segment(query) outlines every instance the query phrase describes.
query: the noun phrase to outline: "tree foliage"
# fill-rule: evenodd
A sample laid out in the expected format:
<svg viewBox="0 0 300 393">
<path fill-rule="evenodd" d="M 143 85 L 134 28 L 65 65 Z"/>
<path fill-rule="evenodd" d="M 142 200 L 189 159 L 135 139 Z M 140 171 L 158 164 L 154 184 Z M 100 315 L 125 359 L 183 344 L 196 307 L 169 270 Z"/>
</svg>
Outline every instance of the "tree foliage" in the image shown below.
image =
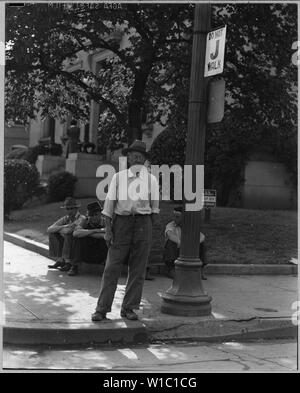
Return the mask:
<svg viewBox="0 0 300 393">
<path fill-rule="evenodd" d="M 161 117 L 162 101 L 166 99 L 166 87 L 162 71 L 181 45 L 185 45 L 184 33 L 187 28 L 186 22 L 191 16 L 191 9 L 184 5 L 152 5 L 122 4 L 122 8 L 117 11 L 105 8 L 104 4 L 96 3 L 91 6 L 86 4 L 66 5 L 52 7 L 45 4 L 29 4 L 17 9 L 8 8 L 6 23 L 7 55 L 6 67 L 7 73 L 6 90 L 8 94 L 6 109 L 6 119 L 16 118 L 24 122 L 33 117 L 40 108 L 43 115 L 65 117 L 69 111 L 76 117 L 88 121 L 88 105 L 92 99 L 100 104 L 103 115 L 104 130 L 108 119 L 114 134 L 122 132 L 130 141 L 141 136 L 142 113 L 145 107 L 150 106 L 157 119 Z M 66 69 L 66 64 L 74 64 L 79 50 L 91 54 L 104 49 L 113 55 L 104 59 L 99 69 L 81 70 L 71 72 Z M 121 48 L 116 37 L 120 31 L 129 41 Z"/>
<path fill-rule="evenodd" d="M 6 23 L 7 53 L 6 70 L 6 120 L 18 118 L 25 122 L 40 110 L 45 115 L 64 117 L 70 112 L 77 118 L 88 121 L 90 101 L 94 100 L 100 104 L 99 131 L 99 143 L 103 146 L 116 146 L 125 141 L 141 138 L 140 131 L 144 112 L 148 113 L 148 120 L 160 122 L 167 126 L 165 133 L 158 141 L 164 141 L 164 148 L 170 147 L 170 164 L 175 158 L 184 163 L 184 144 L 187 127 L 188 98 L 191 58 L 193 7 L 187 4 L 122 4 L 122 8 L 117 10 L 105 8 L 103 4 L 81 4 L 51 7 L 45 4 L 28 4 L 20 9 L 8 8 Z M 227 34 L 224 76 L 226 84 L 226 101 L 224 122 L 217 127 L 208 127 L 206 138 L 206 185 L 217 185 L 222 191 L 224 204 L 228 199 L 230 190 L 242 181 L 241 172 L 250 152 L 258 146 L 266 146 L 289 167 L 295 182 L 297 177 L 297 69 L 291 62 L 293 41 L 297 41 L 297 9 L 295 4 L 217 4 L 212 7 L 212 28 L 227 24 Z M 100 50 L 106 50 L 113 55 L 104 59 L 99 69 L 87 71 L 81 70 L 72 72 L 66 71 L 65 64 L 75 64 L 79 50 L 87 51 L 90 55 Z M 129 45 L 120 46 L 117 37 L 120 31 L 127 37 Z M 157 147 L 155 160 L 159 160 Z"/>
<path fill-rule="evenodd" d="M 294 4 L 231 4 L 213 7 L 212 27 L 227 24 L 227 35 L 224 74 L 226 85 L 226 99 L 224 120 L 218 125 L 209 125 L 206 135 L 205 178 L 207 188 L 213 186 L 217 188 L 221 197 L 220 203 L 224 204 L 228 203 L 230 192 L 238 187 L 243 180 L 243 169 L 251 151 L 259 147 L 271 152 L 288 167 L 295 185 L 297 181 L 297 69 L 292 63 L 292 43 L 297 40 L 297 11 Z M 172 162 L 177 153 L 183 151 L 182 144 L 176 144 L 178 132 L 186 135 L 187 127 L 189 76 L 190 71 L 189 64 L 182 63 L 182 67 L 177 69 L 180 75 L 172 73 L 178 82 L 172 91 L 171 108 L 172 117 L 166 131 L 168 141 L 173 131 L 173 142 L 164 144 L 164 150 L 170 152 Z M 157 144 L 165 138 L 161 136 L 160 140 L 153 144 L 152 155 L 154 161 L 159 161 L 157 154 L 160 149 Z M 183 155 L 178 163 L 185 161 Z"/>
</svg>

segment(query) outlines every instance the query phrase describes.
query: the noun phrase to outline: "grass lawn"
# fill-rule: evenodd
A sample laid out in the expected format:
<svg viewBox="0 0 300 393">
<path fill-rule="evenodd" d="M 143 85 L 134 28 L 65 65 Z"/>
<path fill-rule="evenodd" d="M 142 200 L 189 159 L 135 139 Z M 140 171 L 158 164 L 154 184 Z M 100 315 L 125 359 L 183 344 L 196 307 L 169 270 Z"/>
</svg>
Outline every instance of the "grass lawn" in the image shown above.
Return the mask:
<svg viewBox="0 0 300 393">
<path fill-rule="evenodd" d="M 201 231 L 206 235 L 206 242 L 208 249 L 208 259 L 210 263 L 257 264 L 288 264 L 292 258 L 297 258 L 297 211 L 273 211 L 251 210 L 220 207 L 212 210 L 210 224 L 203 224 Z M 12 212 L 10 220 L 4 222 L 4 231 L 17 234 L 47 244 L 48 240 L 46 232 L 46 228 L 63 214 L 64 210 L 60 209 L 61 203 L 53 203 L 49 204 L 39 204 L 29 206 L 21 210 Z M 174 204 L 167 202 L 161 202 L 161 210 L 160 219 L 153 231 L 153 244 L 150 258 L 151 262 L 160 262 L 164 243 L 164 230 L 166 223 L 171 221 Z M 81 210 L 83 214 L 88 203 L 94 200 L 93 198 L 79 200 L 82 206 Z"/>
</svg>

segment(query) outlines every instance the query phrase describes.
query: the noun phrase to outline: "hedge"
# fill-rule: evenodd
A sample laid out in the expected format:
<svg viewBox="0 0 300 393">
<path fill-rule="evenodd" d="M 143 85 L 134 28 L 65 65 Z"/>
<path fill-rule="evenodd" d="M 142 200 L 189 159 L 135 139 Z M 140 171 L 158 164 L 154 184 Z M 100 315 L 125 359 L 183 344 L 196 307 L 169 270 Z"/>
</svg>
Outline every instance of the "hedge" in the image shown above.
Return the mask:
<svg viewBox="0 0 300 393">
<path fill-rule="evenodd" d="M 21 208 L 25 202 L 35 195 L 38 189 L 39 185 L 39 174 L 35 166 L 31 164 L 27 161 L 19 159 L 8 159 L 4 161 L 4 213 L 7 217 L 11 211 L 17 209 Z"/>
</svg>

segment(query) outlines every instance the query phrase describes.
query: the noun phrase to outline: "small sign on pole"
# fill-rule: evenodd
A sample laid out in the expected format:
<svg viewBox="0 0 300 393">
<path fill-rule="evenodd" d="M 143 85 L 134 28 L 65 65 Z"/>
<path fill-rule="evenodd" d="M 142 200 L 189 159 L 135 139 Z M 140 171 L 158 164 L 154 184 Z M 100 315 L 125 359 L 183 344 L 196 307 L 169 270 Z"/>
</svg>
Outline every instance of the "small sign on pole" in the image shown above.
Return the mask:
<svg viewBox="0 0 300 393">
<path fill-rule="evenodd" d="M 223 72 L 224 64 L 225 45 L 226 33 L 226 26 L 216 30 L 212 31 L 208 33 L 207 37 L 206 46 L 205 69 L 204 76 L 207 77 L 219 74 Z"/>
<path fill-rule="evenodd" d="M 214 208 L 216 207 L 217 191 L 215 190 L 205 189 L 204 192 L 204 208 Z"/>
<path fill-rule="evenodd" d="M 225 80 L 222 78 L 213 78 L 209 84 L 208 100 L 207 115 L 207 121 L 209 124 L 213 123 L 217 123 L 222 121 L 224 114 L 225 92 Z"/>
</svg>

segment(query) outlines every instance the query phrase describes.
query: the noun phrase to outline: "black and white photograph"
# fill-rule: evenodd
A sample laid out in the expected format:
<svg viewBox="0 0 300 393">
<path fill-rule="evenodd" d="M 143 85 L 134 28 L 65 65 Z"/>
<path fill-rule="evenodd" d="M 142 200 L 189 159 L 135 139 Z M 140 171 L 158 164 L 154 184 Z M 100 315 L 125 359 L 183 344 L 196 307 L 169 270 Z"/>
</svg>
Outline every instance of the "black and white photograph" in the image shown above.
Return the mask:
<svg viewBox="0 0 300 393">
<path fill-rule="evenodd" d="M 298 337 L 300 310 L 298 278 L 298 81 L 300 58 L 299 18 L 300 6 L 297 2 L 205 1 L 33 1 L 0 3 L 1 137 L 1 228 L 2 292 L 1 305 L 2 345 L 2 373 L 82 373 L 91 372 L 99 374 L 98 388 L 131 390 L 165 388 L 194 390 L 200 387 L 201 373 L 298 373 Z"/>
</svg>

